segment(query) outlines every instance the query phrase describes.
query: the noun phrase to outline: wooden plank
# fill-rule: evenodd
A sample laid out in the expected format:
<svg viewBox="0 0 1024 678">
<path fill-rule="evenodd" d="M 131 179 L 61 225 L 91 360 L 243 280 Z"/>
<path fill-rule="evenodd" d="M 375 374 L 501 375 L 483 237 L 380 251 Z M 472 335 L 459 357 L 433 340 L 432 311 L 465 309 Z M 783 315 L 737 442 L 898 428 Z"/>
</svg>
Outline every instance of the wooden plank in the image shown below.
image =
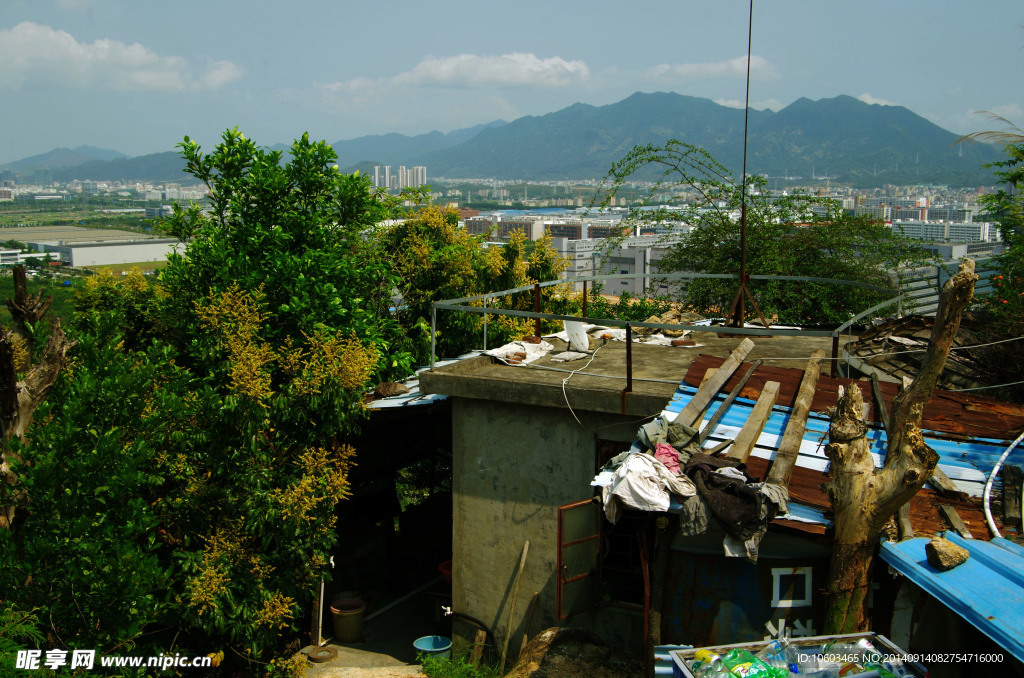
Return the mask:
<svg viewBox="0 0 1024 678">
<path fill-rule="evenodd" d="M 761 434 L 766 423 L 772 412 L 780 387 L 780 383 L 775 381 L 768 381 L 763 388 L 745 424 L 735 439 L 734 444 L 726 458 L 740 460 L 745 463 L 753 449 L 758 438 Z"/>
<path fill-rule="evenodd" d="M 1022 470 L 1020 466 L 1012 465 L 1005 465 L 1002 470 L 1003 486 L 1003 510 L 1004 522 L 1009 526 L 1015 527 L 1019 530 L 1022 526 L 1022 487 L 1024 483 L 1022 479 Z"/>
<path fill-rule="evenodd" d="M 784 487 L 788 486 L 799 451 L 820 372 L 820 364 L 824 356 L 824 351 L 819 349 L 813 353 L 805 369 L 794 407 L 766 481 Z"/>
<path fill-rule="evenodd" d="M 699 387 L 697 392 L 690 400 L 674 421 L 692 427 L 715 395 L 732 375 L 754 347 L 753 342 L 749 339 L 744 339 L 725 361 L 712 377 Z"/>
<path fill-rule="evenodd" d="M 949 498 L 964 499 L 967 495 L 959 489 L 946 473 L 936 466 L 929 481 L 931 484 L 941 496 Z"/>
<path fill-rule="evenodd" d="M 941 504 L 939 507 L 941 513 L 949 522 L 952 528 L 963 538 L 974 538 L 968 529 L 959 514 L 955 508 L 946 504 Z"/>
<path fill-rule="evenodd" d="M 525 565 L 530 543 L 527 539 L 524 545 L 520 561 L 516 573 L 511 594 L 509 609 L 501 656 L 499 672 L 504 674 L 504 668 L 506 660 L 508 645 L 512 630 L 512 622 L 516 606 L 520 580 Z"/>
<path fill-rule="evenodd" d="M 710 455 L 714 455 L 722 451 L 734 442 L 731 440 L 725 440 L 715 446 L 715 447 L 702 451 L 706 454 Z"/>
<path fill-rule="evenodd" d="M 759 359 L 749 368 L 744 376 L 731 390 L 727 397 L 717 409 L 714 415 L 700 432 L 698 439 L 698 446 L 702 446 L 723 416 L 763 361 Z"/>
<path fill-rule="evenodd" d="M 877 373 L 871 374 L 871 381 L 873 397 L 876 410 L 876 419 L 881 422 L 883 427 L 888 434 L 889 430 L 889 415 L 887 407 L 885 403 Z"/>
<path fill-rule="evenodd" d="M 714 375 L 717 372 L 717 368 L 709 368 L 705 373 L 700 383 L 700 387 L 704 387 L 704 386 Z"/>
</svg>

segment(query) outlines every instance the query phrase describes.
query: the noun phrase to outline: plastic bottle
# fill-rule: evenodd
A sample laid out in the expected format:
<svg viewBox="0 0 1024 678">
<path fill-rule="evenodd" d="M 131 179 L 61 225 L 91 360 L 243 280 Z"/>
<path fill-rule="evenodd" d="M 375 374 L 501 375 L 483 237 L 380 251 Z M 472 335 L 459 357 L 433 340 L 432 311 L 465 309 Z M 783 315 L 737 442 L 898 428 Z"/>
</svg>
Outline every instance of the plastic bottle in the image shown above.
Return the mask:
<svg viewBox="0 0 1024 678">
<path fill-rule="evenodd" d="M 749 650 L 739 649 L 734 649 L 721 658 L 723 662 L 733 676 L 737 678 L 776 678 L 776 673 L 773 668 L 756 657 Z"/>
<path fill-rule="evenodd" d="M 877 662 L 882 660 L 882 655 L 867 638 L 861 638 L 854 642 L 835 642 L 824 645 L 821 653 L 827 657 L 833 655 L 841 658 L 835 660 L 843 664 L 855 662 L 861 665 L 867 662 Z"/>
<path fill-rule="evenodd" d="M 798 660 L 798 651 L 786 638 L 776 640 L 772 640 L 761 650 L 754 656 L 777 669 L 785 669 L 786 673 L 791 673 L 798 674 L 801 672 Z"/>
</svg>

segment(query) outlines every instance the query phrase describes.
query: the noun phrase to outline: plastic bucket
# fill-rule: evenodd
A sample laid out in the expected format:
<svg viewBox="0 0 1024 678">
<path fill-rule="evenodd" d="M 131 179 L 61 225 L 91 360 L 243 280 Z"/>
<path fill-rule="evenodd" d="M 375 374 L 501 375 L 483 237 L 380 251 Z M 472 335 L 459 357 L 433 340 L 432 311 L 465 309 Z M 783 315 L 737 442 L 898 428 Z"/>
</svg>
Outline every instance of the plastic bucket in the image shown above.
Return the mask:
<svg viewBox="0 0 1024 678">
<path fill-rule="evenodd" d="M 439 564 L 438 568 L 443 578 L 446 583 L 452 583 L 452 562 L 450 559 Z"/>
<path fill-rule="evenodd" d="M 442 658 L 450 658 L 452 641 L 446 637 L 433 635 L 422 637 L 416 640 L 413 644 L 415 649 L 420 653 L 432 655 Z"/>
<path fill-rule="evenodd" d="M 366 604 L 360 599 L 339 599 L 331 603 L 331 612 L 335 639 L 341 643 L 351 643 L 360 640 L 362 636 L 363 620 Z"/>
</svg>

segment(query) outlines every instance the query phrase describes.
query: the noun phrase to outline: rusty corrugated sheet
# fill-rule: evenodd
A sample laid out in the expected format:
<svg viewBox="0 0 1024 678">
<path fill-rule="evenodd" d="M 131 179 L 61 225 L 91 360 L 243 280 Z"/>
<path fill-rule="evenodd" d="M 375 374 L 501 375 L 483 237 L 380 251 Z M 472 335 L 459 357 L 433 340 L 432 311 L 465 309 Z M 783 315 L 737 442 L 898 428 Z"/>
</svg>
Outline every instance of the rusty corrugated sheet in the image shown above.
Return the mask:
<svg viewBox="0 0 1024 678">
<path fill-rule="evenodd" d="M 938 390 L 925 409 L 921 428 L 958 439 L 975 437 L 1011 441 L 1024 427 L 1024 406 L 998 400 L 990 397 Z M 777 381 L 781 384 L 777 404 L 786 407 L 793 406 L 804 368 L 784 368 L 762 365 L 757 370 L 740 395 L 755 401 L 765 382 L 769 380 Z M 866 402 L 872 404 L 868 419 L 877 422 L 870 382 L 843 378 L 834 379 L 822 374 L 818 381 L 812 406 L 814 412 L 825 412 L 836 404 L 839 386 L 855 384 L 864 392 Z M 715 369 L 724 362 L 723 358 L 702 354 L 692 362 L 684 378 L 685 383 L 698 387 L 707 369 Z M 880 386 L 885 402 L 889 405 L 899 390 L 897 384 L 882 382 Z M 726 393 L 734 386 L 749 367 L 748 363 L 739 368 L 721 390 Z"/>
</svg>

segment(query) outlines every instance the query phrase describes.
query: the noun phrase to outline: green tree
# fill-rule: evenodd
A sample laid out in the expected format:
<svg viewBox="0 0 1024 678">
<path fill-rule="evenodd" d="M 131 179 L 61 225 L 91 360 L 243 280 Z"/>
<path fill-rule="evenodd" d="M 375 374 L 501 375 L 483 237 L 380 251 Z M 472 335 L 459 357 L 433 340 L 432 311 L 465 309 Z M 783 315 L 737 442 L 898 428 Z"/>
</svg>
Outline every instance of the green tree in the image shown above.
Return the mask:
<svg viewBox="0 0 1024 678">
<path fill-rule="evenodd" d="M 431 308 L 432 302 L 478 295 L 557 279 L 566 265 L 546 237 L 536 242 L 528 255 L 525 250 L 525 234 L 515 231 L 507 244 L 483 248 L 483 237 L 474 236 L 458 226 L 457 213 L 434 206 L 421 209 L 402 222 L 383 229 L 374 236 L 383 256 L 391 262 L 401 284 L 396 289 L 396 315 L 403 329 L 406 348 L 414 354 L 419 365 L 429 361 Z M 437 316 L 436 354 L 442 357 L 455 357 L 481 345 L 483 320 L 480 314 L 442 311 Z M 531 323 L 511 316 L 492 316 L 488 324 L 488 346 L 501 344 L 531 332 Z M 533 310 L 533 295 L 531 291 L 492 300 L 488 306 L 522 310 Z M 551 313 L 561 313 L 567 301 L 559 291 L 548 287 L 543 290 L 542 308 Z"/>
<path fill-rule="evenodd" d="M 28 497 L 30 510 L 19 510 L 11 531 L 0 531 L 0 591 L 21 609 L 37 609 L 57 644 L 123 654 L 223 653 L 239 672 L 256 675 L 306 623 L 304 611 L 335 542 L 335 504 L 347 494 L 347 473 L 355 452 L 343 443 L 364 416 L 363 395 L 374 374 L 409 358 L 389 350 L 400 329 L 385 309 L 398 280 L 377 247 L 366 243 L 364 232 L 388 213 L 363 176 L 339 174 L 331 147 L 302 138 L 294 143 L 287 161 L 230 129 L 209 155 L 188 139 L 180 147 L 191 174 L 208 184 L 212 209 L 178 208 L 167 226 L 186 244 L 183 253 L 172 256 L 156 285 L 139 275 L 90 277 L 80 293 L 73 361 L 49 399 L 37 411 L 30 446 L 15 442 L 14 491 Z"/>
<path fill-rule="evenodd" d="M 738 216 L 746 200 L 746 274 L 840 279 L 887 288 L 894 287 L 889 272 L 905 264 L 921 262 L 926 253 L 879 222 L 847 215 L 834 202 L 806 195 L 776 195 L 769 192 L 763 177 L 748 177 L 746 189 L 703 149 L 671 139 L 663 146 L 638 146 L 611 168 L 608 197 L 614 197 L 636 173 L 655 167 L 662 171 L 642 206 L 630 210 L 629 221 L 656 224 L 680 220 L 692 227 L 657 265 L 659 273 L 682 272 L 738 275 L 741 250 L 741 224 Z M 850 316 L 893 295 L 864 288 L 805 281 L 751 280 L 747 285 L 762 312 L 785 323 L 832 324 L 846 321 Z M 738 287 L 737 279 L 697 279 L 683 286 L 680 302 L 693 310 L 705 314 L 727 314 Z M 650 209 L 667 193 L 674 194 L 685 191 L 691 198 L 681 210 Z"/>
<path fill-rule="evenodd" d="M 995 324 L 995 329 L 1002 334 L 1021 336 L 1024 332 L 1024 231 L 1024 195 L 1020 192 L 1024 183 L 1024 142 L 1004 147 L 1008 158 L 987 166 L 997 168 L 995 175 L 1000 181 L 1000 188 L 993 194 L 983 196 L 981 200 L 989 215 L 998 222 L 1004 245 L 1003 251 L 995 257 L 997 270 L 992 279 L 992 291 L 981 298 Z"/>
<path fill-rule="evenodd" d="M 1004 245 L 1003 251 L 994 257 L 994 270 L 989 275 L 988 291 L 978 295 L 980 321 L 970 331 L 973 337 L 972 343 L 985 345 L 970 351 L 971 357 L 985 367 L 993 384 L 1015 384 L 1005 388 L 999 395 L 1017 400 L 1024 399 L 1024 388 L 1018 383 L 1024 380 L 1024 347 L 1021 342 L 1011 340 L 1024 336 L 1024 194 L 1020 191 L 1024 185 L 1024 142 L 1005 146 L 1007 159 L 991 164 L 1001 185 L 996 192 L 980 198 L 989 213 L 984 217 L 998 222 Z"/>
</svg>

